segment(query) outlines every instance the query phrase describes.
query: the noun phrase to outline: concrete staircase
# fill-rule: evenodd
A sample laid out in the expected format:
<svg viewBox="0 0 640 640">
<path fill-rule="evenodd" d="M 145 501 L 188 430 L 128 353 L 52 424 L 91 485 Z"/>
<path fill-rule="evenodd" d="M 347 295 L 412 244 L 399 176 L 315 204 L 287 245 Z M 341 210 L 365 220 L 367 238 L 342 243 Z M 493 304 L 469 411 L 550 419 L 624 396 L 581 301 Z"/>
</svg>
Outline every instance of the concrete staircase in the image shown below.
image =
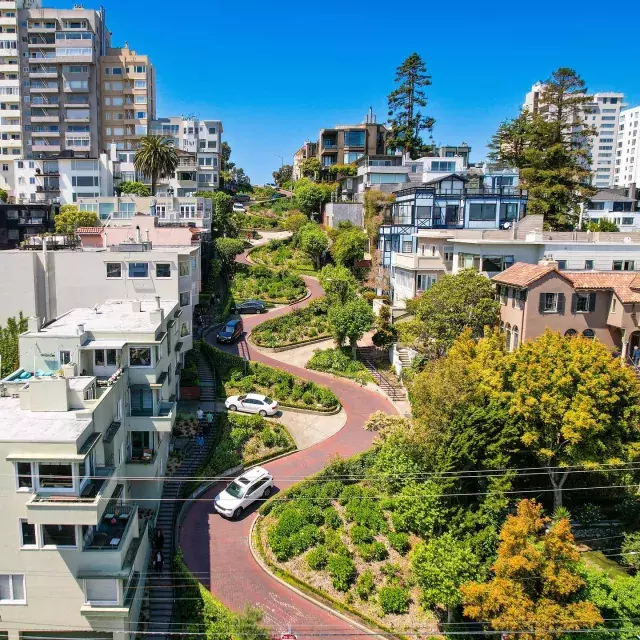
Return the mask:
<svg viewBox="0 0 640 640">
<path fill-rule="evenodd" d="M 173 553 L 177 549 L 178 541 L 174 539 L 176 520 L 183 503 L 181 490 L 187 478 L 193 478 L 209 453 L 218 444 L 220 433 L 219 425 L 217 420 L 205 435 L 205 444 L 202 449 L 192 442 L 184 449 L 185 457 L 183 463 L 172 477 L 165 480 L 161 501 L 155 527 L 163 532 L 164 544 L 162 551 L 164 562 L 163 570 L 159 573 L 150 565 L 148 572 L 147 587 L 149 591 L 149 618 L 148 631 L 153 633 L 154 640 L 171 640 L 173 627 L 174 592 L 172 566 Z M 153 562 L 154 551 L 151 558 Z"/>
<path fill-rule="evenodd" d="M 200 399 L 203 402 L 215 402 L 216 390 L 215 378 L 208 361 L 201 351 L 197 349 L 195 356 L 201 392 Z"/>
<path fill-rule="evenodd" d="M 402 385 L 393 381 L 379 369 L 376 363 L 380 362 L 383 356 L 382 351 L 370 345 L 366 347 L 358 347 L 357 352 L 358 359 L 363 363 L 366 368 L 371 374 L 375 382 L 380 388 L 391 400 L 396 401 L 406 400 L 406 391 Z"/>
<path fill-rule="evenodd" d="M 411 359 L 408 352 L 408 349 L 400 347 L 397 350 L 399 359 L 401 363 L 402 369 L 408 367 L 411 363 Z"/>
</svg>

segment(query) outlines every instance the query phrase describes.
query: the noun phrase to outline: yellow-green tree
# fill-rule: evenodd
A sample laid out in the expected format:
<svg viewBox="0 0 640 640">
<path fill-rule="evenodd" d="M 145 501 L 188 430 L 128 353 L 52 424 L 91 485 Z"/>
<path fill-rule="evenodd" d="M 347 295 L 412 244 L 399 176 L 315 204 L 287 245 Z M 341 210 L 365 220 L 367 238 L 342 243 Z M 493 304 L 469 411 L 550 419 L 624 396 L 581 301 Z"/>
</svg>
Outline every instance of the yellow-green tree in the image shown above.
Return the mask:
<svg viewBox="0 0 640 640">
<path fill-rule="evenodd" d="M 640 435 L 640 388 L 632 370 L 624 366 L 618 358 L 612 358 L 610 351 L 600 341 L 583 338 L 566 338 L 557 333 L 547 331 L 535 340 L 526 342 L 506 360 L 499 390 L 518 431 L 522 443 L 541 465 L 547 467 L 554 494 L 555 507 L 562 505 L 562 490 L 567 477 L 566 467 L 581 466 L 597 469 L 601 464 L 628 461 L 638 455 Z"/>
<path fill-rule="evenodd" d="M 461 587 L 465 616 L 478 621 L 487 621 L 492 629 L 505 632 L 502 637 L 515 640 L 553 640 L 559 637 L 558 630 L 589 630 L 603 622 L 600 612 L 594 604 L 581 598 L 580 590 L 586 585 L 581 575 L 580 555 L 575 545 L 569 520 L 565 518 L 552 522 L 542 514 L 542 507 L 533 500 L 523 500 L 518 504 L 517 514 L 508 517 L 501 531 L 497 559 L 492 567 L 494 577 L 488 582 L 469 582 Z"/>
<path fill-rule="evenodd" d="M 100 226 L 99 218 L 96 213 L 88 211 L 80 211 L 76 205 L 69 205 L 61 206 L 60 212 L 55 217 L 55 229 L 56 233 L 67 235 L 71 235 L 75 234 L 76 229 L 80 227 L 91 226 Z"/>
</svg>

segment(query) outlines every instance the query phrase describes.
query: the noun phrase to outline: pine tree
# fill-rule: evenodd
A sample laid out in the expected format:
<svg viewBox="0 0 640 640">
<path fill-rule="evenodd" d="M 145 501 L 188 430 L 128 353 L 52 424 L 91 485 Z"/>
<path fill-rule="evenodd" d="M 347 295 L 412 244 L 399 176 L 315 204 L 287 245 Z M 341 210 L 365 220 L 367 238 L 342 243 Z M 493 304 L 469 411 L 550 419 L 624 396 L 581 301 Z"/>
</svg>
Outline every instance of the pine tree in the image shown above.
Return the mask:
<svg viewBox="0 0 640 640">
<path fill-rule="evenodd" d="M 388 110 L 390 130 L 387 140 L 387 146 L 392 150 L 401 149 L 414 159 L 428 151 L 430 147 L 424 143 L 420 135 L 422 131 L 430 131 L 435 123 L 434 119 L 421 113 L 418 108 L 427 106 L 427 99 L 423 88 L 431 85 L 431 76 L 427 75 L 425 63 L 417 53 L 412 53 L 397 69 L 395 79 L 397 87 L 388 95 Z"/>
</svg>

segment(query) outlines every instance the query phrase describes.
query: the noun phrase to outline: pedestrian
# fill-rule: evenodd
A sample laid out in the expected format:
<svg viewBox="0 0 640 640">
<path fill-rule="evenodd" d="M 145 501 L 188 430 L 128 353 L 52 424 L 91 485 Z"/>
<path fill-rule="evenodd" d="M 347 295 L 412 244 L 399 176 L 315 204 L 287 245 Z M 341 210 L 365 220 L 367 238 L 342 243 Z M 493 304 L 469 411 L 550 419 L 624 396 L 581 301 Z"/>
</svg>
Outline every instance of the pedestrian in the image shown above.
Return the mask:
<svg viewBox="0 0 640 640">
<path fill-rule="evenodd" d="M 197 419 L 200 423 L 201 422 L 204 420 L 204 412 L 200 406 L 197 411 Z"/>
<path fill-rule="evenodd" d="M 205 441 L 204 436 L 201 432 L 197 435 L 196 442 L 197 444 L 201 450 L 204 448 Z"/>
<path fill-rule="evenodd" d="M 635 368 L 636 367 L 637 369 L 640 364 L 640 346 L 636 345 L 633 349 L 632 358 Z"/>
<path fill-rule="evenodd" d="M 154 549 L 159 550 L 163 549 L 164 543 L 164 537 L 163 533 L 161 529 L 157 528 L 155 531 L 154 538 Z"/>
<path fill-rule="evenodd" d="M 211 411 L 208 411 L 206 415 L 207 427 L 208 431 L 210 431 L 212 427 L 214 417 Z"/>
<path fill-rule="evenodd" d="M 157 573 L 161 573 L 163 569 L 164 558 L 163 557 L 162 551 L 158 550 L 156 554 L 154 563 L 154 567 Z"/>
</svg>

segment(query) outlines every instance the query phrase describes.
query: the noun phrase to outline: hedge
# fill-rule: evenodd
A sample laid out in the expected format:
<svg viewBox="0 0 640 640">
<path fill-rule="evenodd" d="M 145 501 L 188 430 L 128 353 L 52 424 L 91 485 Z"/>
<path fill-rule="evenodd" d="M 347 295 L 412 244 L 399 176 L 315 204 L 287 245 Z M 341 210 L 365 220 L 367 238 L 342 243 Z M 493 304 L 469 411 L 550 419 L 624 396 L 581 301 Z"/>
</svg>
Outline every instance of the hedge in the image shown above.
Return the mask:
<svg viewBox="0 0 640 640">
<path fill-rule="evenodd" d="M 354 380 L 363 385 L 369 382 L 373 382 L 373 378 L 362 362 L 353 359 L 351 353 L 351 347 L 337 349 L 316 349 L 306 366 L 309 369 L 324 372 Z"/>
<path fill-rule="evenodd" d="M 203 353 L 208 359 L 219 383 L 219 391 L 227 396 L 244 393 L 257 392 L 273 397 L 283 406 L 311 409 L 323 411 L 332 411 L 339 407 L 339 401 L 333 392 L 326 387 L 297 377 L 282 370 L 251 361 L 246 361 L 241 357 L 221 351 L 202 341 L 201 348 Z"/>
<path fill-rule="evenodd" d="M 260 266 L 236 265 L 236 271 L 231 286 L 231 293 L 238 302 L 250 299 L 258 299 L 274 303 L 289 303 L 305 296 L 306 286 L 303 280 L 297 275 L 284 270 L 274 270 Z"/>
</svg>

